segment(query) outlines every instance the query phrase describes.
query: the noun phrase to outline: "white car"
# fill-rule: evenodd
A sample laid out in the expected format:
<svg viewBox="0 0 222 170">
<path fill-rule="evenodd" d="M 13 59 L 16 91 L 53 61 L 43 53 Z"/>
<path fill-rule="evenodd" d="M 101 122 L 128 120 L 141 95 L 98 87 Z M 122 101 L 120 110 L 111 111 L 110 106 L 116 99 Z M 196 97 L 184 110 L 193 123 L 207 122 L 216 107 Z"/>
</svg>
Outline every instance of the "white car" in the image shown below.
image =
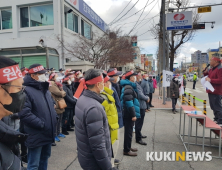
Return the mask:
<svg viewBox="0 0 222 170">
<path fill-rule="evenodd" d="M 189 74 L 188 78 L 187 79 L 187 80 L 192 82 L 193 80 L 193 78 L 194 74 Z M 197 80 L 198 82 L 198 78 L 197 76 Z"/>
</svg>

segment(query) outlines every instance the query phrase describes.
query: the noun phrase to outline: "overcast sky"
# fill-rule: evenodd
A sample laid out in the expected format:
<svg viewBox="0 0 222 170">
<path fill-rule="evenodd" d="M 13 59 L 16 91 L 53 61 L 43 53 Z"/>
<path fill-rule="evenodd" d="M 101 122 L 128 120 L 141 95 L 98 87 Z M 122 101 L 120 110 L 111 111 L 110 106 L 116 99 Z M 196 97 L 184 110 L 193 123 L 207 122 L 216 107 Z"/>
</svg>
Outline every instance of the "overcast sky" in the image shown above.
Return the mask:
<svg viewBox="0 0 222 170">
<path fill-rule="evenodd" d="M 191 60 L 190 56 L 194 51 L 199 50 L 205 52 L 209 49 L 215 49 L 219 47 L 219 40 L 222 46 L 222 6 L 216 6 L 212 8 L 212 13 L 207 13 L 201 14 L 201 18 L 200 21 L 205 22 L 203 21 L 210 22 L 215 21 L 216 23 L 213 30 L 211 27 L 211 24 L 206 24 L 206 30 L 199 30 L 196 35 L 192 41 L 185 44 L 181 50 L 176 62 L 180 63 L 183 57 L 187 56 L 187 63 Z M 159 16 L 155 16 L 159 14 L 161 5 L 161 0 L 149 0 L 148 3 L 149 5 L 146 7 L 144 12 L 140 19 L 142 21 L 139 21 L 137 26 L 130 35 L 138 35 L 138 41 L 143 53 L 148 54 L 154 54 L 155 56 L 158 46 L 158 42 L 148 31 L 153 25 L 159 23 Z M 125 14 L 138 0 L 122 0 L 83 0 L 109 25 L 122 11 L 126 6 L 130 1 L 130 4 L 117 19 L 117 20 Z M 129 33 L 136 23 L 140 16 L 142 12 L 141 9 L 145 7 L 147 0 L 139 0 L 139 1 L 132 10 L 119 21 L 110 26 L 113 29 L 120 27 L 124 33 Z M 191 5 L 205 5 L 209 4 L 222 3 L 222 0 L 190 0 Z M 141 10 L 140 12 L 137 11 Z M 138 12 L 137 14 L 134 13 Z M 131 17 L 129 16 L 134 15 Z"/>
</svg>

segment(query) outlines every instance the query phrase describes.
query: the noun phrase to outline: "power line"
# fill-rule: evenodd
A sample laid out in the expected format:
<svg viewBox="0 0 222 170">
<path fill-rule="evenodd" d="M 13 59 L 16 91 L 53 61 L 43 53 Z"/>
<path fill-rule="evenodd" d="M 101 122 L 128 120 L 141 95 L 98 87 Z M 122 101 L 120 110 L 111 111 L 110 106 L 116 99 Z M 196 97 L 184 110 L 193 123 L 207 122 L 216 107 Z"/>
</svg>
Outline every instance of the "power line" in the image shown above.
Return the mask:
<svg viewBox="0 0 222 170">
<path fill-rule="evenodd" d="M 129 36 L 130 34 L 134 29 L 139 21 L 139 20 L 142 16 L 147 5 L 149 1 L 150 0 L 147 0 L 147 2 L 144 9 L 143 10 L 139 18 L 134 26 L 128 34 Z"/>
<path fill-rule="evenodd" d="M 158 1 L 158 0 L 157 1 L 157 2 L 152 8 L 149 12 L 144 18 L 148 16 L 155 6 L 157 5 Z M 147 21 L 146 23 L 145 23 L 141 26 L 138 28 L 137 27 L 137 31 L 139 29 L 148 23 Z M 142 21 L 136 26 L 138 26 L 144 21 Z M 152 19 L 159 15 L 159 12 L 158 15 L 154 16 Z M 149 21 L 150 21 L 150 20 L 149 19 Z"/>
<path fill-rule="evenodd" d="M 150 31 L 151 31 L 153 30 L 149 30 L 147 31 L 142 34 L 138 36 L 137 37 L 141 36 L 145 34 Z"/>
<path fill-rule="evenodd" d="M 129 18 L 135 15 L 151 4 L 152 2 L 146 6 L 141 9 L 135 13 L 130 16 L 126 18 L 123 18 L 123 16 L 118 20 L 116 22 L 112 23 L 113 24 L 117 23 L 117 22 L 120 22 Z M 123 19 L 122 18 L 123 18 Z M 122 20 L 121 20 L 122 19 Z"/>
<path fill-rule="evenodd" d="M 111 24 L 108 25 L 111 25 L 117 22 L 122 18 L 128 14 L 134 7 L 139 1 L 140 0 L 137 0 L 137 1 L 125 14 L 119 19 L 115 22 Z"/>
<path fill-rule="evenodd" d="M 134 22 L 130 22 L 122 24 L 118 24 L 118 25 L 122 25 L 131 24 L 137 22 L 137 21 L 132 21 Z M 138 21 L 143 21 L 153 18 L 154 17 L 150 17 L 151 18 L 142 19 Z M 159 15 L 159 14 L 158 13 L 158 15 Z"/>
<path fill-rule="evenodd" d="M 131 0 L 122 11 L 114 20 L 109 23 L 110 24 L 116 20 L 123 12 L 128 6 L 132 1 L 133 0 Z"/>
</svg>

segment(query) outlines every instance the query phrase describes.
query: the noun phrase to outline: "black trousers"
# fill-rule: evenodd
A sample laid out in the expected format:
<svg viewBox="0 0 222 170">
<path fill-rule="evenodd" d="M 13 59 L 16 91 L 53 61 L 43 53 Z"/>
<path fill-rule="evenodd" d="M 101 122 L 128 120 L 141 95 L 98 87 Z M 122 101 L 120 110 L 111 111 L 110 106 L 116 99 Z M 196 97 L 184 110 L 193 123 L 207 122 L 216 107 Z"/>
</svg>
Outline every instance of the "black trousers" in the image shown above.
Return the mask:
<svg viewBox="0 0 222 170">
<path fill-rule="evenodd" d="M 149 106 L 153 105 L 151 104 L 152 102 L 152 98 L 153 94 L 151 92 L 149 95 L 150 101 L 149 102 Z"/>
<path fill-rule="evenodd" d="M 184 96 L 186 97 L 185 89 L 186 89 L 184 86 Z"/>
<path fill-rule="evenodd" d="M 222 106 L 221 101 L 222 97 L 221 95 L 211 94 L 208 93 L 209 100 L 210 102 L 210 106 L 213 111 L 215 117 L 214 118 L 215 122 L 216 120 L 218 124 L 222 124 Z"/>
<path fill-rule="evenodd" d="M 177 100 L 179 98 L 172 98 L 172 109 L 174 112 L 176 108 Z"/>
<path fill-rule="evenodd" d="M 72 108 L 65 108 L 65 112 L 63 113 L 62 122 L 62 131 L 68 131 L 66 130 L 70 128 L 70 126 L 71 118 L 73 110 Z"/>
<path fill-rule="evenodd" d="M 142 135 L 141 131 L 143 126 L 145 114 L 145 109 L 140 109 L 140 112 L 141 118 L 138 118 L 135 123 L 135 132 L 136 136 L 135 134 L 136 140 L 138 142 L 142 139 Z"/>
<path fill-rule="evenodd" d="M 124 119 L 124 152 L 126 152 L 126 153 L 130 151 L 131 147 L 132 140 L 132 136 L 134 123 L 132 120 L 133 119 Z"/>
<path fill-rule="evenodd" d="M 196 81 L 193 81 L 193 89 L 195 89 Z"/>
</svg>

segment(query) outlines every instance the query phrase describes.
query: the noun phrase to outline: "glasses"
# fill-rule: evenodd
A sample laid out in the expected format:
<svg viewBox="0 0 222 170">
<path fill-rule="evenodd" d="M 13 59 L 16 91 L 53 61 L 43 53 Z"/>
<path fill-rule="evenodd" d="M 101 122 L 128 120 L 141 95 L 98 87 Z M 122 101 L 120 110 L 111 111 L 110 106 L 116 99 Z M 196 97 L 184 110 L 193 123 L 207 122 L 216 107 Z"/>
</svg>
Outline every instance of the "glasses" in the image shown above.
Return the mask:
<svg viewBox="0 0 222 170">
<path fill-rule="evenodd" d="M 1 86 L 15 87 L 21 88 L 22 93 L 26 87 L 27 86 L 19 86 L 6 84 Z"/>
</svg>

